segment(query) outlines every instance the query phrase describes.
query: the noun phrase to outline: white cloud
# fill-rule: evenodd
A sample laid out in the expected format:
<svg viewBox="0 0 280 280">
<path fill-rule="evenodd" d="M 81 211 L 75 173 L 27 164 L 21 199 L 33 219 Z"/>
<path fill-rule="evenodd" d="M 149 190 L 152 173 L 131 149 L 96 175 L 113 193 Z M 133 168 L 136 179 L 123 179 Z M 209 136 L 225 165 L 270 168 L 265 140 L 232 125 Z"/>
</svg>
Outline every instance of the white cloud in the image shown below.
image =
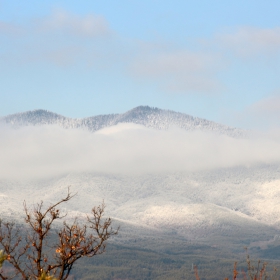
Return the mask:
<svg viewBox="0 0 280 280">
<path fill-rule="evenodd" d="M 200 92 L 211 93 L 221 89 L 222 87 L 215 77 L 216 72 L 222 68 L 223 64 L 221 58 L 215 54 L 211 54 L 192 52 L 186 50 L 180 51 L 176 51 L 163 52 L 159 50 L 156 54 L 145 55 L 137 59 L 132 63 L 131 68 L 132 72 L 136 77 L 148 79 L 156 79 L 160 86 L 168 91 L 174 92 Z"/>
<path fill-rule="evenodd" d="M 227 111 L 223 118 L 228 120 L 228 122 L 239 122 L 239 127 L 248 128 L 251 130 L 254 129 L 259 131 L 268 132 L 280 129 L 279 121 L 280 115 L 280 91 L 275 89 L 272 94 L 253 103 L 246 107 L 242 110 L 238 111 Z"/>
<path fill-rule="evenodd" d="M 280 94 L 276 95 L 270 96 L 255 103 L 251 106 L 250 110 L 259 114 L 269 114 L 280 117 Z"/>
<path fill-rule="evenodd" d="M 172 72 L 177 74 L 182 72 L 188 74 L 195 72 L 205 71 L 208 65 L 212 62 L 212 58 L 208 56 L 201 54 L 186 52 L 171 52 L 167 53 L 163 53 L 159 54 L 154 57 L 149 57 L 143 62 L 141 59 L 138 63 L 138 68 L 136 69 L 140 74 L 145 75 L 160 76 L 168 74 Z"/>
<path fill-rule="evenodd" d="M 42 50 L 41 49 L 42 53 L 38 54 L 37 59 L 40 60 L 43 56 L 48 62 L 52 62 L 52 63 L 61 67 L 65 67 L 70 66 L 74 64 L 79 65 L 79 59 L 83 56 L 82 54 L 84 50 L 82 47 L 78 46 L 68 46 L 66 47 L 57 47 L 56 49 L 50 50 L 51 49 L 46 50 Z"/>
<path fill-rule="evenodd" d="M 90 14 L 83 16 L 69 13 L 63 10 L 58 10 L 45 17 L 27 22 L 21 26 L 24 36 L 11 39 L 9 43 L 13 48 L 5 48 L 11 51 L 2 54 L 2 58 L 9 62 L 25 64 L 26 63 L 43 62 L 65 68 L 73 65 L 85 68 L 111 69 L 123 71 L 138 81 L 146 83 L 152 83 L 168 93 L 192 93 L 213 94 L 221 91 L 223 87 L 217 77 L 217 73 L 224 68 L 225 60 L 214 52 L 198 52 L 190 51 L 186 48 L 180 50 L 169 45 L 156 42 L 142 42 L 138 40 L 121 37 L 110 29 L 109 23 L 101 16 Z"/>
<path fill-rule="evenodd" d="M 245 27 L 247 26 L 239 28 L 237 31 L 227 34 L 223 34 L 219 35 L 217 41 L 220 45 L 221 42 L 225 47 L 234 51 L 238 55 L 244 57 L 250 57 L 256 55 L 262 54 L 268 55 L 272 55 L 279 52 L 280 44 L 280 27 L 266 29 L 254 27 Z"/>
<path fill-rule="evenodd" d="M 52 15 L 47 18 L 43 20 L 38 21 L 40 33 L 43 29 L 43 31 L 60 31 L 76 36 L 94 37 L 99 36 L 103 36 L 107 35 L 111 33 L 108 22 L 102 16 L 92 15 L 94 14 L 89 14 L 83 17 L 72 14 L 62 10 L 58 11 L 54 11 Z"/>
<path fill-rule="evenodd" d="M 22 64 L 37 62 L 47 62 L 62 67 L 67 67 L 70 65 L 83 65 L 83 67 L 90 65 L 96 66 L 97 61 L 103 60 L 98 64 L 104 66 L 106 58 L 105 54 L 108 49 L 109 42 L 113 33 L 106 19 L 101 16 L 91 14 L 80 16 L 61 10 L 52 13 L 44 18 L 34 19 L 24 23 L 20 26 L 16 24 L 13 25 L 5 22 L 0 22 L 0 35 L 5 33 L 9 35 L 13 34 L 18 36 L 9 36 L 6 41 L 6 51 L 0 52 L 1 58 L 9 63 Z"/>
<path fill-rule="evenodd" d="M 280 95 L 279 91 L 275 91 L 274 95 L 269 96 L 258 101 L 249 106 L 244 113 L 245 118 L 247 118 L 252 123 L 257 124 L 258 127 L 261 128 L 271 129 L 279 127 L 280 109 Z"/>
<path fill-rule="evenodd" d="M 273 136 L 255 136 L 249 139 L 238 139 L 202 132 L 189 132 L 178 129 L 166 131 L 158 131 L 131 124 L 124 124 L 102 130 L 96 133 L 80 130 L 66 130 L 55 126 L 35 127 L 27 127 L 14 130 L 7 127 L 1 127 L 0 142 L 0 167 L 1 173 L 0 178 L 8 178 L 12 179 L 49 177 L 72 172 L 97 172 L 131 174 L 162 172 L 191 171 L 229 167 L 240 165 L 252 165 L 262 163 L 269 163 L 280 162 L 280 133 L 276 132 Z"/>
<path fill-rule="evenodd" d="M 134 39 L 121 37 L 112 30 L 104 17 L 92 14 L 82 15 L 72 14 L 62 10 L 56 11 L 44 18 L 27 22 L 20 27 L 22 31 L 20 36 L 16 40 L 13 36 L 8 40 L 4 40 L 5 46 L 0 53 L 1 59 L 9 65 L 31 63 L 37 62 L 50 64 L 64 68 L 74 64 L 77 70 L 79 66 L 89 72 L 92 69 L 102 70 L 104 75 L 108 73 L 103 70 L 112 70 L 134 78 L 141 83 L 152 84 L 169 93 L 198 94 L 212 95 L 217 93 L 226 92 L 225 87 L 221 80 L 225 75 L 221 71 L 228 70 L 229 62 L 234 61 L 229 51 L 233 51 L 240 56 L 248 56 L 274 53 L 279 51 L 280 41 L 280 28 L 268 29 L 263 29 L 251 27 L 243 27 L 234 32 L 219 35 L 204 45 L 199 40 L 194 43 L 196 49 L 201 51 L 191 51 L 187 46 L 186 48 L 157 42 L 140 42 Z M 6 32 L 13 27 L 6 23 L 0 22 L 0 33 L 2 29 Z"/>
</svg>

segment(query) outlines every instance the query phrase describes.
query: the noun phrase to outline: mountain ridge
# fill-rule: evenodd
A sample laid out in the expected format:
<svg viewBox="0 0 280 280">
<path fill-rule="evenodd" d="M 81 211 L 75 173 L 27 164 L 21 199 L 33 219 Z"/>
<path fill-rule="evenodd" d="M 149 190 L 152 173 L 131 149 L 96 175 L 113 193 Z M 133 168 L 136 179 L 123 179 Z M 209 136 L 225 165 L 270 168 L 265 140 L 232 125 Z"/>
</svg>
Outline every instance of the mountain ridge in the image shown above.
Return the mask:
<svg viewBox="0 0 280 280">
<path fill-rule="evenodd" d="M 34 125 L 32 126 L 45 125 L 58 125 L 66 129 L 73 128 L 79 128 L 86 129 L 92 132 L 121 123 L 132 123 L 142 125 L 146 127 L 161 130 L 166 130 L 172 127 L 179 127 L 179 128 L 191 131 L 199 129 L 200 130 L 209 131 L 221 134 L 224 134 L 231 137 L 242 137 L 246 134 L 244 130 L 224 125 L 201 118 L 196 117 L 186 114 L 169 110 L 165 110 L 154 107 L 144 106 L 139 106 L 121 114 L 111 114 L 99 115 L 78 119 L 80 118 L 70 118 L 45 110 L 40 109 L 36 110 L 13 114 L 0 118 L 0 121 L 13 126 L 27 126 Z"/>
</svg>

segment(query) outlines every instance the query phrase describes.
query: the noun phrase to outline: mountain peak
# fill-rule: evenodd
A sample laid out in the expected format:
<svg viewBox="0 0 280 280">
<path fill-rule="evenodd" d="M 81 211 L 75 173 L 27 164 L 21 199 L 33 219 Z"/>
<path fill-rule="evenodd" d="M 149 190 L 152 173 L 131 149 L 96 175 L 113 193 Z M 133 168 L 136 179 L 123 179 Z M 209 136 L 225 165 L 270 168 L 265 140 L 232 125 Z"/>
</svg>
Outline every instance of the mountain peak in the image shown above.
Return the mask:
<svg viewBox="0 0 280 280">
<path fill-rule="evenodd" d="M 3 121 L 9 124 L 21 126 L 28 125 L 36 125 L 51 124 L 55 124 L 58 120 L 62 119 L 66 119 L 66 118 L 60 115 L 47 110 L 39 109 L 34 110 L 25 112 L 9 115 L 1 119 Z"/>
<path fill-rule="evenodd" d="M 245 132 L 239 129 L 230 127 L 203 119 L 191 116 L 186 114 L 173 111 L 160 109 L 155 107 L 143 106 L 138 106 L 122 114 L 115 114 L 101 115 L 80 119 L 71 119 L 49 111 L 41 109 L 10 115 L 3 118 L 0 120 L 14 126 L 37 125 L 51 125 L 55 124 L 65 128 L 82 128 L 87 129 L 93 132 L 103 128 L 108 127 L 122 123 L 133 123 L 143 125 L 149 128 L 162 130 L 166 130 L 172 127 L 178 127 L 187 130 L 198 130 L 209 131 L 234 137 L 239 137 L 245 135 Z"/>
</svg>

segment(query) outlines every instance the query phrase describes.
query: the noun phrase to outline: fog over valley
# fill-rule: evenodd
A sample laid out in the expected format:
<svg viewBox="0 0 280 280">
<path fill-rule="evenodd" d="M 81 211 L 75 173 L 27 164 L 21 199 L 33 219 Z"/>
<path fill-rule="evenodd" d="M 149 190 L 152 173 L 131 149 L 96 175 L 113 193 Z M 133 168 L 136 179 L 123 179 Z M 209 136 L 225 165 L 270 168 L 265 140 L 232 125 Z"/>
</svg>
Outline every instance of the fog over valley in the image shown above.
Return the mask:
<svg viewBox="0 0 280 280">
<path fill-rule="evenodd" d="M 199 171 L 240 166 L 252 166 L 262 164 L 273 164 L 280 161 L 280 131 L 269 134 L 261 134 L 253 133 L 245 138 L 235 138 L 214 133 L 199 131 L 188 131 L 174 127 L 166 131 L 150 129 L 140 125 L 131 124 L 121 124 L 103 129 L 93 133 L 82 129 L 66 129 L 53 125 L 47 125 L 36 127 L 21 127 L 15 130 L 7 125 L 1 125 L 0 149 L 1 153 L 0 163 L 1 169 L 1 178 L 11 179 L 22 178 L 26 179 L 50 177 L 73 172 L 94 172 L 132 174 L 185 171 Z"/>
</svg>

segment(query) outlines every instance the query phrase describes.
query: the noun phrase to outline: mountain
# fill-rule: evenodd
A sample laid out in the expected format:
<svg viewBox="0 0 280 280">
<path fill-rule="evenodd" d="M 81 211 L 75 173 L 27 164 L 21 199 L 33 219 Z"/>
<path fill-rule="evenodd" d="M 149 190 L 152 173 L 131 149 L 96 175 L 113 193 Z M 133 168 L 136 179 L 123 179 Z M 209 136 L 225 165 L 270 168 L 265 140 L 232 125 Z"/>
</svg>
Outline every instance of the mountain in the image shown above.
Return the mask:
<svg viewBox="0 0 280 280">
<path fill-rule="evenodd" d="M 66 132 L 63 128 L 56 132 L 59 137 L 51 137 L 47 126 L 47 132 L 39 131 L 41 137 L 34 139 L 34 135 L 28 136 L 33 131 L 8 130 L 13 132 L 1 141 L 2 154 L 8 154 L 1 163 L 2 171 L 7 166 L 12 170 L 19 170 L 27 173 L 29 177 L 19 180 L 13 171 L 10 175 L 0 174 L 0 200 L 2 217 L 18 219 L 22 214 L 22 203 L 25 199 L 29 206 L 42 200 L 48 205 L 62 197 L 70 186 L 73 193 L 79 194 L 63 208 L 69 218 L 77 216 L 84 217 L 90 210 L 92 206 L 100 204 L 104 198 L 106 206 L 106 213 L 114 219 L 116 224 L 121 224 L 121 230 L 117 240 L 130 245 L 141 240 L 142 244 L 164 248 L 166 235 L 172 247 L 173 242 L 200 242 L 215 246 L 230 247 L 240 251 L 245 246 L 266 248 L 271 245 L 279 245 L 278 230 L 280 223 L 280 172 L 279 163 L 275 161 L 271 164 L 260 163 L 255 160 L 241 166 L 231 165 L 214 166 L 212 159 L 219 156 L 217 150 L 212 148 L 209 158 L 202 158 L 210 161 L 211 168 L 198 170 L 184 169 L 171 169 L 135 174 L 127 172 L 123 173 L 110 172 L 107 162 L 117 165 L 126 160 L 125 153 L 126 147 L 110 144 L 115 138 L 109 138 L 110 149 L 96 143 L 94 136 L 102 142 L 108 138 L 95 134 L 82 132 L 82 136 L 90 136 L 88 142 L 76 142 L 76 137 L 82 130 L 68 131 L 66 136 L 73 136 L 73 145 L 58 133 Z M 244 136 L 247 132 L 177 112 L 144 106 L 140 106 L 122 114 L 100 115 L 82 119 L 72 119 L 44 110 L 38 110 L 6 116 L 1 119 L 2 122 L 15 127 L 32 126 L 57 125 L 64 128 L 86 129 L 91 132 L 122 123 L 132 123 L 159 130 L 166 130 L 173 127 L 178 127 L 191 131 L 196 129 L 236 137 Z M 244 150 L 231 148 L 239 142 L 246 142 L 245 148 L 250 147 L 245 140 L 214 136 L 214 142 L 226 138 L 230 145 L 220 152 L 230 152 L 235 157 Z M 179 142 L 172 142 L 166 149 L 171 148 L 164 160 L 176 165 L 170 158 L 173 153 L 183 154 L 182 149 L 186 149 L 193 144 L 188 141 L 181 149 L 173 149 Z M 129 149 L 127 160 L 129 165 L 135 164 L 138 168 L 142 163 L 143 153 L 148 147 L 144 144 L 140 151 L 140 156 L 135 159 L 134 154 Z M 79 158 L 80 152 L 97 161 L 97 165 L 93 165 L 93 161 L 84 161 Z M 120 147 L 118 160 L 113 160 L 112 153 Z M 37 170 L 47 175 L 43 179 L 34 175 Z M 9 151 L 7 146 L 15 138 L 19 138 Z M 69 148 L 60 152 L 61 145 L 56 145 L 59 141 Z M 93 169 L 104 161 L 106 169 Z M 140 130 L 136 137 L 143 142 L 141 133 L 147 130 Z M 53 171 L 65 165 L 63 172 L 57 173 Z M 47 146 L 46 141 L 53 141 L 55 145 Z M 71 163 L 76 161 L 78 161 L 73 170 Z M 194 155 L 190 154 L 192 164 L 194 164 Z M 202 152 L 190 148 L 193 153 Z M 8 161 L 15 155 L 15 161 Z M 84 164 L 88 165 L 86 169 L 82 169 Z M 100 150 L 101 157 L 96 156 Z M 24 141 L 20 137 L 27 136 Z M 266 142 L 261 142 L 263 148 Z M 185 163 L 179 161 L 179 166 Z M 47 153 L 40 153 L 45 149 Z M 18 165 L 20 169 L 13 169 Z M 54 161 L 51 155 L 55 154 Z M 47 173 L 48 168 L 52 173 Z M 91 150 L 91 144 L 95 149 Z M 73 157 L 67 156 L 73 153 Z"/>
<path fill-rule="evenodd" d="M 80 128 L 87 129 L 92 132 L 121 123 L 132 123 L 146 126 L 145 127 L 162 130 L 166 130 L 172 127 L 177 127 L 188 130 L 198 130 L 209 131 L 234 137 L 241 137 L 245 135 L 245 131 L 220 124 L 200 118 L 194 117 L 189 115 L 168 110 L 164 110 L 147 106 L 140 106 L 122 114 L 115 114 L 101 115 L 80 119 L 75 119 L 69 118 L 44 110 L 35 110 L 11 115 L 1 118 L 0 121 L 14 126 L 39 125 L 58 125 L 64 128 Z"/>
<path fill-rule="evenodd" d="M 114 224 L 122 224 L 119 240 L 125 243 L 145 238 L 160 239 L 164 234 L 168 234 L 175 240 L 183 239 L 189 242 L 202 242 L 208 244 L 218 244 L 222 247 L 233 247 L 242 250 L 243 246 L 262 246 L 267 247 L 276 238 L 276 242 L 280 242 L 277 236 L 280 223 L 279 192 L 280 170 L 277 164 L 273 166 L 257 166 L 253 168 L 240 167 L 201 172 L 182 172 L 159 174 L 144 174 L 139 176 L 93 173 L 73 173 L 42 180 L 27 180 L 15 181 L 0 180 L 1 217 L 19 217 L 23 215 L 22 208 L 23 198 L 30 205 L 42 200 L 48 205 L 64 196 L 67 191 L 68 186 L 71 186 L 71 192 L 79 194 L 63 207 L 63 211 L 68 212 L 67 218 L 78 216 L 82 217 L 89 212 L 93 205 L 98 205 L 105 199 L 106 213 L 115 220 Z"/>
</svg>

